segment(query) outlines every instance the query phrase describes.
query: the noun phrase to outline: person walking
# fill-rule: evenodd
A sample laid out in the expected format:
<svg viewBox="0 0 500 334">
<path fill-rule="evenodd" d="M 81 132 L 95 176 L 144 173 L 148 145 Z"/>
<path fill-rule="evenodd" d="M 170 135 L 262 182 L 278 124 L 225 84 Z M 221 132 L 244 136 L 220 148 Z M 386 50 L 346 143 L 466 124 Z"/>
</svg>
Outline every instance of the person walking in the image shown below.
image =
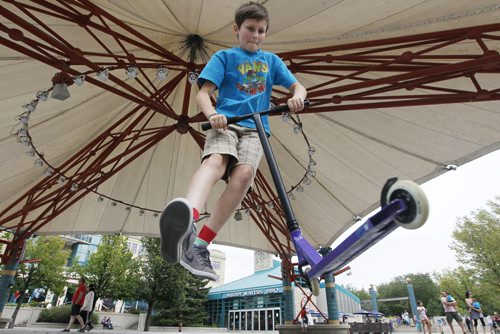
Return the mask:
<svg viewBox="0 0 500 334">
<path fill-rule="evenodd" d="M 420 316 L 420 320 L 422 324 L 423 333 L 426 334 L 426 326 L 428 330 L 428 334 L 431 334 L 431 324 L 427 314 L 427 310 L 424 306 L 422 302 L 423 301 L 418 301 L 417 311 Z"/>
<path fill-rule="evenodd" d="M 308 313 L 305 307 L 305 306 L 301 309 L 300 313 L 301 321 L 301 331 L 306 333 L 308 325 L 309 321 L 308 317 Z"/>
<path fill-rule="evenodd" d="M 81 310 L 81 315 L 84 321 L 85 325 L 85 329 L 89 331 L 93 329 L 93 327 L 91 319 L 93 309 L 95 293 L 94 292 L 95 288 L 94 284 L 90 284 L 87 289 L 87 293 L 85 297 L 84 303 Z"/>
<path fill-rule="evenodd" d="M 62 330 L 62 332 L 70 332 L 70 329 L 75 320 L 75 319 L 79 322 L 80 326 L 79 332 L 85 332 L 85 325 L 83 320 L 80 314 L 81 309 L 84 303 L 86 292 L 85 280 L 82 276 L 78 281 L 78 286 L 72 298 L 71 313 L 70 321 L 69 322 L 65 329 Z"/>
</svg>

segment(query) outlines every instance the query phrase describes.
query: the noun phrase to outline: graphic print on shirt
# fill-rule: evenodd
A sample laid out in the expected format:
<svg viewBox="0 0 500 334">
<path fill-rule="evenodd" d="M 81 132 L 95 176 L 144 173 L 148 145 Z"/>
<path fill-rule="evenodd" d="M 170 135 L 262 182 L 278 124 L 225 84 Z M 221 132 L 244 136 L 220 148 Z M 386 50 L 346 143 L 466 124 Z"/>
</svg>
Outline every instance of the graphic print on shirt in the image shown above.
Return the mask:
<svg viewBox="0 0 500 334">
<path fill-rule="evenodd" d="M 238 71 L 242 76 L 242 83 L 238 83 L 237 87 L 239 91 L 244 92 L 248 95 L 255 95 L 265 91 L 266 83 L 265 75 L 268 71 L 268 64 L 256 60 L 252 63 L 248 62 L 243 63 L 237 66 Z"/>
</svg>

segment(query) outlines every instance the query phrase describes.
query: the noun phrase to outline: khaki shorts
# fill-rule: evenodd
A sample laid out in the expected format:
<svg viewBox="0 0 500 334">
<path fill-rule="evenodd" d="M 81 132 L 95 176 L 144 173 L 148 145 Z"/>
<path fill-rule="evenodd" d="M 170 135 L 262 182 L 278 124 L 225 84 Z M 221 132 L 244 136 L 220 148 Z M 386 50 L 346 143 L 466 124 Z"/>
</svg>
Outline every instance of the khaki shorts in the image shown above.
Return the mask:
<svg viewBox="0 0 500 334">
<path fill-rule="evenodd" d="M 231 124 L 225 132 L 219 131 L 212 129 L 208 130 L 203 155 L 203 160 L 212 154 L 226 154 L 231 156 L 225 173 L 222 179 L 227 181 L 233 168 L 238 165 L 247 164 L 253 166 L 254 178 L 263 154 L 263 150 L 256 130 L 232 124 Z"/>
<path fill-rule="evenodd" d="M 445 312 L 446 317 L 448 324 L 451 324 L 454 318 L 458 323 L 459 323 L 463 321 L 463 320 L 459 314 L 457 313 L 459 312 Z"/>
</svg>

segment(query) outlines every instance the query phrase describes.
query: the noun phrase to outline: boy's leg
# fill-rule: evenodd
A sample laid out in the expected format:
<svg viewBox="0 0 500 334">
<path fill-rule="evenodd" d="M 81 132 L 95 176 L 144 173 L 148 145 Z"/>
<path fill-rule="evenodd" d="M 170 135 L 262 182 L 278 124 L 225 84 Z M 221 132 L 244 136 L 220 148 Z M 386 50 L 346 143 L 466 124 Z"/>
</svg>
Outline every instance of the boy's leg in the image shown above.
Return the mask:
<svg viewBox="0 0 500 334">
<path fill-rule="evenodd" d="M 203 161 L 201 165 L 193 176 L 188 189 L 186 199 L 178 198 L 171 201 L 164 210 L 160 217 L 160 225 L 161 253 L 166 262 L 173 263 L 178 263 L 185 249 L 183 243 L 193 231 L 191 226 L 194 218 L 196 221 L 199 217 L 198 212 L 204 205 L 211 190 L 215 184 L 222 176 L 225 171 L 229 158 L 218 154 L 214 154 Z M 194 227 L 194 232 L 196 235 L 196 230 Z"/>
<path fill-rule="evenodd" d="M 186 250 L 180 261 L 183 266 L 195 275 L 202 276 L 212 280 L 216 280 L 217 276 L 211 265 L 209 252 L 206 246 L 212 241 L 241 202 L 250 186 L 253 179 L 253 167 L 249 165 L 238 165 L 232 169 L 231 177 L 225 190 L 214 206 L 212 214 L 207 223 L 200 232 L 197 240 L 192 234 L 189 238 L 188 242 L 185 244 Z M 202 242 L 200 243 L 200 236 Z"/>
</svg>

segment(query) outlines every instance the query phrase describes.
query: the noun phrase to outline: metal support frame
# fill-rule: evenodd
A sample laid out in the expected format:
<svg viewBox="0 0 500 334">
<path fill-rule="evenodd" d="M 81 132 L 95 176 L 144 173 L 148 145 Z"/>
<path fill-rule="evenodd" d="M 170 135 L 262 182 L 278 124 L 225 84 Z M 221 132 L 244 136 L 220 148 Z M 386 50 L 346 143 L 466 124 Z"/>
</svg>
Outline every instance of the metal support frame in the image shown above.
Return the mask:
<svg viewBox="0 0 500 334">
<path fill-rule="evenodd" d="M 72 192 L 71 181 L 60 187 L 55 176 L 46 177 L 0 212 L 0 226 L 13 229 L 23 238 L 27 238 L 47 223 L 133 161 L 175 130 L 183 134 L 189 134 L 198 145 L 203 146 L 204 135 L 190 126 L 204 120 L 202 113 L 188 118 L 190 88 L 186 79 L 190 72 L 197 72 L 205 65 L 182 59 L 88 0 L 70 0 L 62 2 L 51 2 L 43 0 L 4 0 L 0 6 L 0 16 L 12 25 L 0 24 L 0 44 L 60 71 L 62 78 L 85 74 L 87 82 L 122 97 L 135 105 L 131 111 L 125 111 L 121 119 L 58 167 L 70 180 L 83 186 Z M 488 44 L 500 41 L 500 23 L 438 32 L 280 53 L 291 70 L 298 76 L 323 76 L 326 81 L 308 88 L 308 96 L 314 105 L 303 113 L 331 112 L 335 111 L 500 100 L 500 86 L 488 87 L 480 81 L 483 74 L 496 75 L 500 72 L 500 56 Z M 251 210 L 250 215 L 283 260 L 289 277 L 293 277 L 293 266 L 289 259 L 293 251 L 282 207 L 269 208 L 262 206 L 261 211 Z M 72 44 L 70 37 L 63 36 L 43 22 L 44 17 L 56 18 L 80 28 L 82 34 L 87 34 L 96 41 L 94 50 L 83 50 Z M 245 198 L 243 204 L 250 208 L 271 198 L 276 198 L 276 194 L 259 171 L 256 180 L 256 189 Z M 184 83 L 184 98 L 181 110 L 174 110 L 166 100 L 174 89 Z M 113 74 L 113 70 L 122 70 L 131 65 L 136 66 L 142 76 L 128 83 Z M 151 78 L 155 69 L 161 66 L 175 72 L 164 85 L 155 83 Z M 174 120 L 174 124 L 160 128 L 148 127 L 149 122 L 156 113 Z M 452 48 L 463 41 L 477 42 L 477 52 L 463 54 Z M 110 69 L 109 84 L 89 76 L 105 68 Z M 449 85 L 451 80 L 465 80 L 470 83 L 471 90 L 458 89 Z M 287 93 L 276 89 L 272 100 L 277 104 L 286 100 Z M 17 239 L 8 245 L 3 262 L 8 258 Z M 116 130 L 131 118 L 135 120 L 124 130 Z M 137 50 L 150 56 L 135 57 Z M 104 39 L 113 41 L 112 45 L 104 43 Z"/>
</svg>

